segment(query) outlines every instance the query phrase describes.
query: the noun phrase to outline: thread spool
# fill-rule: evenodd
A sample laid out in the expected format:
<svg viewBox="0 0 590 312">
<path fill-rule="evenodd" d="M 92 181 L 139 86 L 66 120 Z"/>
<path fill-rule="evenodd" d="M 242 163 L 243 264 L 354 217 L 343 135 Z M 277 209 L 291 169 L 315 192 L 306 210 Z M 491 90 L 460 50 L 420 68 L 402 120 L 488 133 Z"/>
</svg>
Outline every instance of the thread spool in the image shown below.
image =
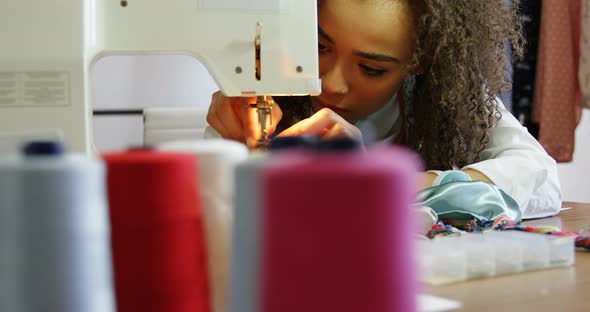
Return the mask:
<svg viewBox="0 0 590 312">
<path fill-rule="evenodd" d="M 261 266 L 262 240 L 265 235 L 262 222 L 263 216 L 262 208 L 263 202 L 263 195 L 266 190 L 262 186 L 262 174 L 268 166 L 276 162 L 287 161 L 292 163 L 307 160 L 304 156 L 307 152 L 298 148 L 281 151 L 281 158 L 274 155 L 268 157 L 254 158 L 238 165 L 235 170 L 235 220 L 233 224 L 232 238 L 231 265 L 230 301 L 229 312 L 261 312 L 260 292 L 261 284 Z"/>
<path fill-rule="evenodd" d="M 234 202 L 235 206 L 235 220 L 233 224 L 231 253 L 231 263 L 229 312 L 260 312 L 259 296 L 260 246 L 259 242 L 261 237 L 260 188 L 259 174 L 265 162 L 262 158 L 250 160 L 237 166 L 235 170 L 235 185 L 236 193 Z"/>
<path fill-rule="evenodd" d="M 229 274 L 229 254 L 231 243 L 231 227 L 234 217 L 233 199 L 234 195 L 234 170 L 236 165 L 246 160 L 248 156 L 248 150 L 246 146 L 234 141 L 215 139 L 211 140 L 187 141 L 179 141 L 163 144 L 159 148 L 163 150 L 185 152 L 193 154 L 201 166 L 195 176 L 199 179 L 198 185 L 201 197 L 204 216 L 207 242 L 209 279 L 213 311 L 220 312 L 226 312 Z"/>
<path fill-rule="evenodd" d="M 272 152 L 276 152 L 281 151 L 298 149 L 301 150 L 309 150 L 316 149 L 320 142 L 320 138 L 316 136 L 290 136 L 286 137 L 278 137 L 271 140 L 269 148 Z"/>
<path fill-rule="evenodd" d="M 26 155 L 16 158 L 0 160 L 0 311 L 97 311 L 114 311 L 108 217 L 105 188 L 104 166 L 101 161 L 76 155 L 65 155 L 60 145 L 52 142 L 36 142 L 25 146 Z"/>
<path fill-rule="evenodd" d="M 206 253 L 201 206 L 195 178 L 196 162 L 191 154 L 161 152 L 146 150 L 134 150 L 126 152 L 108 154 L 104 155 L 108 168 L 108 187 L 112 229 L 112 239 L 117 305 L 119 311 L 209 311 L 209 299 L 206 263 Z"/>
<path fill-rule="evenodd" d="M 298 161 L 278 161 L 268 165 L 262 172 L 263 203 L 262 208 L 263 227 L 260 297 L 261 311 L 267 312 L 276 311 L 286 312 L 297 311 L 415 311 L 416 288 L 412 255 L 413 225 L 411 205 L 415 191 L 415 175 L 418 165 L 411 154 L 396 148 L 380 148 L 365 153 L 358 151 L 340 151 L 300 154 Z M 288 154 L 278 155 L 284 158 Z"/>
</svg>

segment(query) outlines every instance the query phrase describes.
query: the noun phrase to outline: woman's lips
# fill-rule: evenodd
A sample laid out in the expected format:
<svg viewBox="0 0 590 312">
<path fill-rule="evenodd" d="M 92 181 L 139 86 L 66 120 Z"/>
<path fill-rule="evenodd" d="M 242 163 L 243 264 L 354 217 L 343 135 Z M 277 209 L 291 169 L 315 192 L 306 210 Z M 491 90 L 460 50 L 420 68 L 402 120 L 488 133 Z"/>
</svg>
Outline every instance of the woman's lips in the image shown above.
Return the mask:
<svg viewBox="0 0 590 312">
<path fill-rule="evenodd" d="M 343 116 L 347 115 L 349 112 L 349 110 L 344 109 L 331 105 L 327 104 L 319 99 L 315 98 L 312 98 L 312 104 L 314 112 L 316 112 L 324 108 L 327 108 L 333 111 L 338 114 L 338 115 Z"/>
</svg>

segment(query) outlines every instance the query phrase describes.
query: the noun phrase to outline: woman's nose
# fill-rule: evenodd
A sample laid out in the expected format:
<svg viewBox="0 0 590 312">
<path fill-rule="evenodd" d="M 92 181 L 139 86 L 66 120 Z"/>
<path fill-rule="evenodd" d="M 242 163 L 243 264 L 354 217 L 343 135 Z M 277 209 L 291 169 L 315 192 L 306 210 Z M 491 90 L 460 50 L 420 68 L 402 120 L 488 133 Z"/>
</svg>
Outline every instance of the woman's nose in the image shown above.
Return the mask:
<svg viewBox="0 0 590 312">
<path fill-rule="evenodd" d="M 322 93 L 334 94 L 343 95 L 348 94 L 349 90 L 348 84 L 346 80 L 342 66 L 338 65 L 334 65 L 328 70 L 324 74 L 321 78 L 322 80 Z"/>
</svg>

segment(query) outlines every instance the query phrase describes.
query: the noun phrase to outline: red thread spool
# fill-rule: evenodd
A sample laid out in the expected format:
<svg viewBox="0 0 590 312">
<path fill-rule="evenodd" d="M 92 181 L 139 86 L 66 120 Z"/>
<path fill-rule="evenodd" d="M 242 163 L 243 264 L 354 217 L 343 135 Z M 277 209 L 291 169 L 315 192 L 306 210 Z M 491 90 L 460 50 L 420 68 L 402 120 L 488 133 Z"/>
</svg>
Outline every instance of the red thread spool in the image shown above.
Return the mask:
<svg viewBox="0 0 590 312">
<path fill-rule="evenodd" d="M 362 311 L 381 312 L 415 312 L 416 281 L 413 254 L 413 202 L 416 173 L 419 166 L 415 155 L 403 149 L 391 147 L 382 147 L 370 150 L 366 153 L 358 151 L 339 151 L 320 153 L 286 153 L 276 156 L 280 161 L 268 162 L 262 173 L 262 243 L 261 310 L 265 312 L 322 312 L 327 311 L 350 312 Z"/>
<path fill-rule="evenodd" d="M 195 177 L 196 165 L 194 156 L 189 154 L 137 150 L 127 152 L 108 154 L 104 156 L 107 166 L 108 188 L 110 212 L 117 310 L 122 312 L 151 311 L 209 311 L 208 281 L 206 267 L 206 253 L 201 206 Z"/>
</svg>

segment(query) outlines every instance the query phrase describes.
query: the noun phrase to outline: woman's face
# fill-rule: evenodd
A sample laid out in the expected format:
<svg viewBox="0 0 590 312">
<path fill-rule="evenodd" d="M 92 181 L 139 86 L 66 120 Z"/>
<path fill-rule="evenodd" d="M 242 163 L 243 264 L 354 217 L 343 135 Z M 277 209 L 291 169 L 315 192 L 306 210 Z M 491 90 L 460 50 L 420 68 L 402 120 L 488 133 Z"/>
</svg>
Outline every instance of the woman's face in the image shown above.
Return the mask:
<svg viewBox="0 0 590 312">
<path fill-rule="evenodd" d="M 350 122 L 354 123 L 380 109 L 394 95 L 407 74 L 407 66 L 411 59 L 415 44 L 415 23 L 409 7 L 401 1 L 387 0 L 321 0 L 319 6 L 318 26 L 319 30 L 319 49 L 320 77 L 322 81 L 322 92 L 320 96 L 311 98 L 315 112 L 327 106 Z"/>
</svg>

